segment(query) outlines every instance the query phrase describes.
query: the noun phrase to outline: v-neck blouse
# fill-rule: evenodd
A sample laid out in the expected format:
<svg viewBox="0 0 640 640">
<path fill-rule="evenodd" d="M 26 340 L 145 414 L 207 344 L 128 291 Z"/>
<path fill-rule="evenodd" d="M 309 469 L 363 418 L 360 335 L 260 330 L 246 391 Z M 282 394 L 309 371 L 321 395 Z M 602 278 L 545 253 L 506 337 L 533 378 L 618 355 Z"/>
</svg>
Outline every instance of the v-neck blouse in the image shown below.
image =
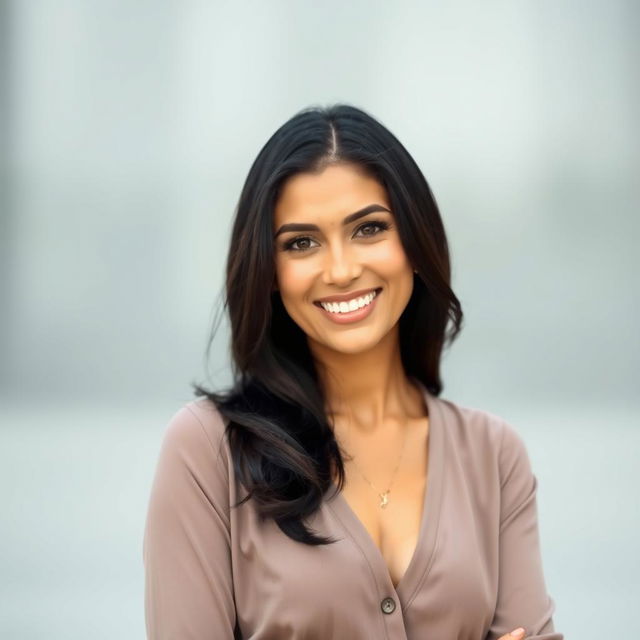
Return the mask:
<svg viewBox="0 0 640 640">
<path fill-rule="evenodd" d="M 521 625 L 530 640 L 564 640 L 553 626 L 554 601 L 547 592 L 543 574 L 537 517 L 537 483 L 523 439 L 512 426 L 496 415 L 434 396 L 420 383 L 429 415 L 427 481 L 417 545 L 405 572 L 395 588 L 380 550 L 334 483 L 319 508 L 306 522 L 316 533 L 337 539 L 334 544 L 311 546 L 290 540 L 271 519 L 261 520 L 251 500 L 236 508 L 229 507 L 248 494 L 234 476 L 230 448 L 224 432 L 227 421 L 206 397 L 189 402 L 172 417 L 165 430 L 149 500 L 143 540 L 146 628 L 150 640 L 189 639 L 304 640 L 494 640 Z"/>
</svg>

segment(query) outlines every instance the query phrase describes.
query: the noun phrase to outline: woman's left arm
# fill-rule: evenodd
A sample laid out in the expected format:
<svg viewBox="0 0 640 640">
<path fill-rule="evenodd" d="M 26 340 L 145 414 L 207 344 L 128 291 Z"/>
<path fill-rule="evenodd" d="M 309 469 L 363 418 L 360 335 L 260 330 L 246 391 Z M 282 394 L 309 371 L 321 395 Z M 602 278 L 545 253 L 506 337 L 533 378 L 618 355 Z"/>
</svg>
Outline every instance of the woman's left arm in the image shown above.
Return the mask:
<svg viewBox="0 0 640 640">
<path fill-rule="evenodd" d="M 563 640 L 563 634 L 555 631 L 552 616 L 555 609 L 555 603 L 547 592 L 543 571 L 539 536 L 536 495 L 537 479 L 533 473 L 524 441 L 514 428 L 504 422 L 499 456 L 501 488 L 499 543 L 499 572 L 498 595 L 494 616 L 485 640 L 495 640 L 517 627 L 522 626 L 526 630 L 525 639 L 546 640 Z"/>
</svg>

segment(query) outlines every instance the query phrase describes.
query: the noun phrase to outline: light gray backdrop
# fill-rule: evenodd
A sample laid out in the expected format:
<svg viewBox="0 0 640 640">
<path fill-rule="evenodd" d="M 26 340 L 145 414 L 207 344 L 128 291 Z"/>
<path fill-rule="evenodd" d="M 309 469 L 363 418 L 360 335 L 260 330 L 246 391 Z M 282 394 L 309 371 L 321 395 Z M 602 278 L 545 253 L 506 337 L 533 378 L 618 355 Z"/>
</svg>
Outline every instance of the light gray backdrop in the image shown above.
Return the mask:
<svg viewBox="0 0 640 640">
<path fill-rule="evenodd" d="M 638 432 L 638 244 L 639 94 L 638 78 L 640 5 L 631 1 L 504 1 L 439 3 L 362 1 L 170 2 L 16 0 L 0 3 L 0 64 L 2 85 L 0 207 L 0 486 L 0 637 L 5 638 L 143 638 L 142 535 L 147 499 L 163 429 L 174 412 L 191 398 L 189 381 L 205 379 L 204 348 L 219 296 L 233 210 L 249 166 L 273 130 L 304 106 L 345 101 L 367 109 L 395 132 L 421 166 L 439 202 L 452 247 L 455 289 L 466 313 L 466 328 L 444 360 L 445 398 L 504 415 L 524 436 L 539 483 L 538 500 L 546 580 L 556 604 L 556 628 L 575 640 L 628 637 L 640 597 Z M 209 366 L 217 383 L 228 380 L 226 323 L 215 341 Z"/>
</svg>

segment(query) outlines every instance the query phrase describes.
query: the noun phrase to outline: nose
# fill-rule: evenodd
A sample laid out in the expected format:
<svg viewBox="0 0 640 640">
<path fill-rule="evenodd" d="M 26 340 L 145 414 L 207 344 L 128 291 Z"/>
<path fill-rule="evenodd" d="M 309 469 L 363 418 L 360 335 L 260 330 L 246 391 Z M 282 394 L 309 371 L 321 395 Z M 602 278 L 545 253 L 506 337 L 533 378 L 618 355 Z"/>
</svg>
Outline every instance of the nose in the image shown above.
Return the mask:
<svg viewBox="0 0 640 640">
<path fill-rule="evenodd" d="M 342 286 L 347 285 L 353 280 L 358 278 L 362 272 L 362 266 L 360 262 L 354 258 L 350 251 L 338 243 L 328 251 L 323 271 L 323 280 L 324 284 Z"/>
</svg>

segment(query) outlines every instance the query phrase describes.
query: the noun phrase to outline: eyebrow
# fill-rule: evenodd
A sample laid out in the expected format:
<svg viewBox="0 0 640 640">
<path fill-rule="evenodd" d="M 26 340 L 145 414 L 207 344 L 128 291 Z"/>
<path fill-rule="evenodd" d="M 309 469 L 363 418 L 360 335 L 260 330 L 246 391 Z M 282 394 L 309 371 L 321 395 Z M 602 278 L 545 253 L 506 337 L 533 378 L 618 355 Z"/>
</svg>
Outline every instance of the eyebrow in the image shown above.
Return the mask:
<svg viewBox="0 0 640 640">
<path fill-rule="evenodd" d="M 379 211 L 384 211 L 391 213 L 389 209 L 379 204 L 372 204 L 346 216 L 342 221 L 342 225 L 345 226 L 354 221 L 371 213 Z M 314 224 L 302 223 L 288 223 L 281 226 L 275 234 L 274 238 L 278 237 L 281 234 L 287 232 L 314 231 L 318 231 L 320 230 L 318 226 Z"/>
</svg>

